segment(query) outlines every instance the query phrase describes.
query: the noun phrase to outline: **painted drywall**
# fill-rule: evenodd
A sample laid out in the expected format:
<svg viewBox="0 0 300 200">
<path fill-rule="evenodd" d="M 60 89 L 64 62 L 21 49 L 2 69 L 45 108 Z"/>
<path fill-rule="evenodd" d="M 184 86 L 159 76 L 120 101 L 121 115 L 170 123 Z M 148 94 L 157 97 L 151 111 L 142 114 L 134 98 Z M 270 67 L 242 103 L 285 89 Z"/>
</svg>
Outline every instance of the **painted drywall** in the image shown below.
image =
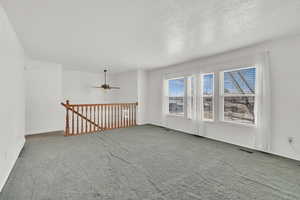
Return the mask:
<svg viewBox="0 0 300 200">
<path fill-rule="evenodd" d="M 0 139 L 0 191 L 5 183 L 10 172 L 17 158 L 19 153 L 23 146 L 25 141 L 24 137 L 25 131 L 25 107 L 24 84 L 24 69 L 25 59 L 24 51 L 14 31 L 2 6 L 0 4 L 0 64 L 1 68 L 0 79 L 0 89 L 1 93 L 0 104 L 1 104 L 0 111 L 1 130 Z"/>
<path fill-rule="evenodd" d="M 138 109 L 137 124 L 141 125 L 147 123 L 147 108 L 148 98 L 147 91 L 148 75 L 147 71 L 143 70 L 138 70 L 137 73 L 137 87 L 138 101 L 137 99 L 138 105 Z"/>
<path fill-rule="evenodd" d="M 63 109 L 60 103 L 62 100 L 62 67 L 60 64 L 31 60 L 26 65 L 26 135 L 34 134 L 63 130 L 64 124 Z"/>
<path fill-rule="evenodd" d="M 107 93 L 105 93 L 102 89 L 92 88 L 95 86 L 99 86 L 103 84 L 103 74 L 101 73 L 94 73 L 79 71 L 62 69 L 62 91 L 63 99 L 64 101 L 68 100 L 72 103 L 102 103 L 107 102 L 108 97 L 109 98 Z"/>
<path fill-rule="evenodd" d="M 294 36 L 274 41 L 268 42 L 251 47 L 237 50 L 219 55 L 193 61 L 155 70 L 149 71 L 149 78 L 148 88 L 149 100 L 147 106 L 150 123 L 184 131 L 193 134 L 199 134 L 204 136 L 210 138 L 251 148 L 255 148 L 255 136 L 256 132 L 255 128 L 219 122 L 210 122 L 206 123 L 204 132 L 199 133 L 197 125 L 194 121 L 185 119 L 179 117 L 163 116 L 162 113 L 163 91 L 162 89 L 164 76 L 167 74 L 179 74 L 194 73 L 209 72 L 210 67 L 223 64 L 229 66 L 237 60 L 242 61 L 249 55 L 264 51 L 269 51 L 270 56 L 270 60 L 272 96 L 272 124 L 271 148 L 270 152 L 276 154 L 295 159 L 300 160 L 300 149 L 299 120 L 298 114 L 300 113 L 300 96 L 297 88 L 300 84 L 299 73 L 300 75 L 300 61 L 299 57 L 300 47 L 300 36 Z M 293 140 L 292 145 L 287 141 L 290 136 Z"/>
<path fill-rule="evenodd" d="M 106 102 L 105 99 L 108 95 L 104 93 L 101 89 L 96 89 L 92 87 L 102 83 L 103 75 L 99 73 L 93 73 L 63 69 L 62 65 L 43 61 L 31 60 L 26 63 L 26 134 L 28 135 L 63 130 L 64 128 L 64 118 L 65 110 L 60 103 L 68 100 L 72 103 L 102 103 Z"/>
<path fill-rule="evenodd" d="M 126 103 L 137 102 L 138 100 L 138 71 L 134 70 L 136 71 L 131 71 L 120 73 L 112 74 L 109 78 L 110 84 L 113 86 L 120 87 L 120 89 L 113 90 L 107 91 L 109 98 L 108 100 L 111 102 L 118 103 Z"/>
</svg>

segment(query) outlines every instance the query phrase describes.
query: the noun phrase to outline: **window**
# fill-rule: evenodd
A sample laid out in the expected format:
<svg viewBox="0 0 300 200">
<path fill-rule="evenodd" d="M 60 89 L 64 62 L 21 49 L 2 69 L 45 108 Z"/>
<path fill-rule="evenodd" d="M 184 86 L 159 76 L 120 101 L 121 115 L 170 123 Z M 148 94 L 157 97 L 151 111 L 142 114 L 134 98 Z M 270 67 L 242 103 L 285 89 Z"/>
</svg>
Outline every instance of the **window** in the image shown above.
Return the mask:
<svg viewBox="0 0 300 200">
<path fill-rule="evenodd" d="M 256 67 L 249 67 L 251 68 L 246 68 L 234 70 L 224 71 L 221 73 L 222 81 L 221 86 L 222 84 L 222 89 L 221 94 L 223 98 L 223 119 L 224 121 L 240 123 L 245 124 L 249 124 L 254 125 L 256 122 L 255 104 L 256 96 Z"/>
<path fill-rule="evenodd" d="M 202 84 L 201 102 L 202 116 L 202 120 L 207 121 L 213 121 L 214 119 L 214 74 L 212 73 L 208 73 L 210 74 L 205 74 L 201 75 Z"/>
<path fill-rule="evenodd" d="M 177 79 L 172 79 L 168 80 L 168 108 L 169 114 L 180 115 L 184 115 L 184 105 L 185 87 L 185 79 L 183 78 L 175 78 Z"/>
</svg>

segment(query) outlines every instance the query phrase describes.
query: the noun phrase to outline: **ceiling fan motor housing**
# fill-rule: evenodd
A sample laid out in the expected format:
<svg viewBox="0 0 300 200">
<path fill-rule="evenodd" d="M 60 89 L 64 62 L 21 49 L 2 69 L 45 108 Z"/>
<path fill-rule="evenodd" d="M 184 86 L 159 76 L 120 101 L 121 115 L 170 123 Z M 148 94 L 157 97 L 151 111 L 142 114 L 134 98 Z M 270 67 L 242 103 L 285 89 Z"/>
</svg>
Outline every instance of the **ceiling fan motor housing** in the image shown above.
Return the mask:
<svg viewBox="0 0 300 200">
<path fill-rule="evenodd" d="M 105 89 L 109 89 L 111 87 L 107 84 L 103 84 L 101 87 Z"/>
</svg>

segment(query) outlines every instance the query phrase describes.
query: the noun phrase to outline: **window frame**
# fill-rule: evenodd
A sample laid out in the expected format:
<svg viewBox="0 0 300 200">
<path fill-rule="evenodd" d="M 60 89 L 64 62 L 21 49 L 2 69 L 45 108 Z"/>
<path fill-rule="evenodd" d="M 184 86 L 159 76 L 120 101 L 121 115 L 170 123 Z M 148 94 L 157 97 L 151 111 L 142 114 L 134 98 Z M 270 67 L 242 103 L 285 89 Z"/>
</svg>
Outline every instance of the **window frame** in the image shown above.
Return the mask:
<svg viewBox="0 0 300 200">
<path fill-rule="evenodd" d="M 219 114 L 220 121 L 226 123 L 234 124 L 251 127 L 257 127 L 257 116 L 258 112 L 257 108 L 258 100 L 258 68 L 256 65 L 250 66 L 249 65 L 245 67 L 240 67 L 223 70 L 219 72 L 219 82 L 220 82 L 219 86 L 220 92 L 219 99 L 221 107 Z M 242 70 L 247 69 L 252 69 L 253 67 L 256 71 L 255 78 L 255 94 L 225 94 L 224 89 L 224 75 L 226 72 L 230 72 Z M 253 109 L 254 115 L 254 123 L 252 124 L 239 122 L 226 120 L 225 117 L 225 97 L 254 97 L 254 111 Z"/>
<path fill-rule="evenodd" d="M 196 96 L 197 96 L 196 91 L 196 76 L 192 74 L 191 75 L 187 75 L 183 78 L 185 78 L 185 106 L 186 104 L 185 111 L 185 118 L 189 120 L 195 119 L 197 103 Z M 187 91 L 190 90 L 191 88 L 191 91 Z M 190 110 L 189 108 L 190 105 Z M 189 80 L 190 78 L 190 82 Z M 189 95 L 190 93 L 190 97 Z"/>
<path fill-rule="evenodd" d="M 179 77 L 170 78 L 166 79 L 168 87 L 167 88 L 167 113 L 165 113 L 169 116 L 181 117 L 185 117 L 187 115 L 186 110 L 186 96 L 187 84 L 186 86 L 187 82 L 186 79 L 188 79 L 184 76 L 177 76 Z M 183 99 L 183 114 L 170 113 L 169 106 L 169 81 L 174 80 L 179 80 L 177 79 L 182 79 L 184 80 L 184 84 Z"/>
<path fill-rule="evenodd" d="M 201 85 L 200 94 L 200 104 L 201 120 L 203 121 L 210 122 L 214 122 L 215 120 L 215 74 L 214 72 L 210 72 L 208 73 L 204 73 L 200 74 L 200 81 Z M 212 119 L 206 119 L 204 116 L 204 98 L 207 97 L 211 97 L 212 99 Z M 210 95 L 204 95 L 204 76 L 206 76 L 207 75 L 213 75 L 212 88 L 212 94 Z"/>
</svg>

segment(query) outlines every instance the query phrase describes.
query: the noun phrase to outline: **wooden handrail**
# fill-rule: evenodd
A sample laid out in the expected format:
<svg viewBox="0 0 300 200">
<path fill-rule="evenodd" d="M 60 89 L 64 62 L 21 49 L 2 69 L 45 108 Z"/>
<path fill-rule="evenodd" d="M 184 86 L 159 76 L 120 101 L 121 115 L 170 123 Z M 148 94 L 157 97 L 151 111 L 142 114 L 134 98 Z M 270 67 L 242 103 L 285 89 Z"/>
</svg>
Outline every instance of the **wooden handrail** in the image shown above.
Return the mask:
<svg viewBox="0 0 300 200">
<path fill-rule="evenodd" d="M 102 104 L 70 104 L 68 105 L 74 107 L 83 106 L 104 106 L 119 105 L 138 105 L 137 101 L 136 103 L 116 103 Z"/>
<path fill-rule="evenodd" d="M 137 109 L 138 103 L 116 103 L 94 104 L 71 104 L 67 99 L 66 103 L 62 103 L 60 104 L 66 108 L 66 113 L 65 136 L 74 135 L 81 135 L 81 134 L 97 132 L 105 130 L 119 128 L 123 128 L 136 125 L 137 113 Z"/>
<path fill-rule="evenodd" d="M 63 103 L 60 104 L 62 105 L 67 108 L 67 109 L 72 111 L 72 112 L 76 114 L 90 123 L 95 126 L 102 130 L 104 129 L 97 124 L 81 114 L 73 109 L 71 106 Z"/>
</svg>

